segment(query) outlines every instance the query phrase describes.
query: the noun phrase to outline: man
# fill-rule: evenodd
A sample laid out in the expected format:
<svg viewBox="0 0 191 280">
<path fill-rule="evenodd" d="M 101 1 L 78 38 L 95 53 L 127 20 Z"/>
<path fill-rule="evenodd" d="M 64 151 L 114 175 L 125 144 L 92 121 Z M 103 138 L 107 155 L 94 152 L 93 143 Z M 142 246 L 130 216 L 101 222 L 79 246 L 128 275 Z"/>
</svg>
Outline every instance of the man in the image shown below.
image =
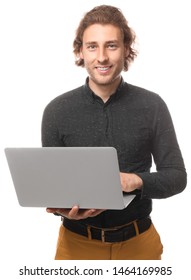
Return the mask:
<svg viewBox="0 0 191 280">
<path fill-rule="evenodd" d="M 133 47 L 135 37 L 126 20 L 120 10 L 111 6 L 102 5 L 94 8 L 85 15 L 78 28 L 74 42 L 74 52 L 76 56 L 76 64 L 86 68 L 88 75 L 85 85 L 64 94 L 54 99 L 45 109 L 42 124 L 42 146 L 112 146 L 117 149 L 120 171 L 121 185 L 124 192 L 134 192 L 137 196 L 124 210 L 117 210 L 79 209 L 77 205 L 70 209 L 54 209 L 48 208 L 47 212 L 63 216 L 63 221 L 60 230 L 55 259 L 139 259 L 143 260 L 150 259 L 161 259 L 163 248 L 158 234 L 150 218 L 153 198 L 166 198 L 183 191 L 186 185 L 186 172 L 170 115 L 164 101 L 156 94 L 149 91 L 129 84 L 124 81 L 121 75 L 122 70 L 127 71 L 130 63 L 134 60 L 136 53 Z M 151 156 L 153 156 L 156 166 L 156 172 L 150 172 L 151 164 Z"/>
</svg>

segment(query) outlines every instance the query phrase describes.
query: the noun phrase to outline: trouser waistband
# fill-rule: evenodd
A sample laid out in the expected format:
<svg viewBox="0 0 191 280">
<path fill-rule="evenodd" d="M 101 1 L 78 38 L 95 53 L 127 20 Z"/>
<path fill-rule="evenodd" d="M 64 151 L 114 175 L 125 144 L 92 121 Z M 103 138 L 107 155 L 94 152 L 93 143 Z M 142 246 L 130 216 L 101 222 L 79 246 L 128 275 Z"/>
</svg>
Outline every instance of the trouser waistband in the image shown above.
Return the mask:
<svg viewBox="0 0 191 280">
<path fill-rule="evenodd" d="M 100 240 L 103 242 L 120 242 L 125 241 L 136 236 L 137 235 L 142 233 L 149 229 L 150 226 L 152 222 L 151 221 L 150 216 L 139 220 L 136 220 L 128 224 L 119 226 L 118 227 L 108 228 L 100 228 L 89 225 L 86 225 L 81 223 L 77 221 L 71 220 L 64 218 L 63 222 L 63 226 L 69 230 L 73 232 L 89 238 L 89 239 L 93 239 Z"/>
</svg>

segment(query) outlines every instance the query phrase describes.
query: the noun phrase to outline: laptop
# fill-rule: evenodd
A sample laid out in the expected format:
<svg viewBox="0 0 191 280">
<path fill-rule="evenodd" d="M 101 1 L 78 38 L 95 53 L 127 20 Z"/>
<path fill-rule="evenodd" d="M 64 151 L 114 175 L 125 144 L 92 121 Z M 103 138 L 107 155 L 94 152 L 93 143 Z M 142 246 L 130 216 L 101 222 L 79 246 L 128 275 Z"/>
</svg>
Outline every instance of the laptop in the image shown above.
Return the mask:
<svg viewBox="0 0 191 280">
<path fill-rule="evenodd" d="M 76 205 L 84 209 L 123 209 L 134 199 L 135 195 L 123 195 L 121 188 L 117 152 L 115 148 L 111 147 L 45 147 L 41 148 L 6 148 L 5 152 L 19 204 L 24 207 L 39 207 L 62 208 L 70 208 Z"/>
</svg>

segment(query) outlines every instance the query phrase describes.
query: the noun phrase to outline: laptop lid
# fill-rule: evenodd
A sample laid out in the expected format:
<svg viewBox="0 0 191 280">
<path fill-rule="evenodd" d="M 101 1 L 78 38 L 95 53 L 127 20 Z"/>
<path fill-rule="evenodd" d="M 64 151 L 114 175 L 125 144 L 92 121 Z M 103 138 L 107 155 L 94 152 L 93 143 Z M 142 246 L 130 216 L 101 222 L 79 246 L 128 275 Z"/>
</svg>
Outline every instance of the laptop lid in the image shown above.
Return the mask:
<svg viewBox="0 0 191 280">
<path fill-rule="evenodd" d="M 70 208 L 77 204 L 80 208 L 111 209 L 122 209 L 128 205 L 134 197 L 134 195 L 125 196 L 126 201 L 124 201 L 120 181 L 118 161 L 116 149 L 111 147 L 46 147 L 42 148 L 6 148 L 5 152 L 18 200 L 21 206 L 30 207 Z"/>
</svg>

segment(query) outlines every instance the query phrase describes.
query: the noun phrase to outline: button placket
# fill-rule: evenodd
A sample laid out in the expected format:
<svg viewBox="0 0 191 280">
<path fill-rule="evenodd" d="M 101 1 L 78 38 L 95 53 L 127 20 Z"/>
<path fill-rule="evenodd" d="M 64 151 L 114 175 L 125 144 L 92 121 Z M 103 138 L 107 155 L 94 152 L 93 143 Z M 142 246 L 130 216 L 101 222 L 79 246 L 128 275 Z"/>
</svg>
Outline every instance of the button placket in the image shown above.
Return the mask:
<svg viewBox="0 0 191 280">
<path fill-rule="evenodd" d="M 105 131 L 104 131 L 107 144 L 109 145 L 107 146 L 112 146 L 113 141 L 112 140 L 112 123 L 111 112 L 109 106 L 104 106 L 103 111 L 104 109 L 105 125 Z"/>
</svg>

